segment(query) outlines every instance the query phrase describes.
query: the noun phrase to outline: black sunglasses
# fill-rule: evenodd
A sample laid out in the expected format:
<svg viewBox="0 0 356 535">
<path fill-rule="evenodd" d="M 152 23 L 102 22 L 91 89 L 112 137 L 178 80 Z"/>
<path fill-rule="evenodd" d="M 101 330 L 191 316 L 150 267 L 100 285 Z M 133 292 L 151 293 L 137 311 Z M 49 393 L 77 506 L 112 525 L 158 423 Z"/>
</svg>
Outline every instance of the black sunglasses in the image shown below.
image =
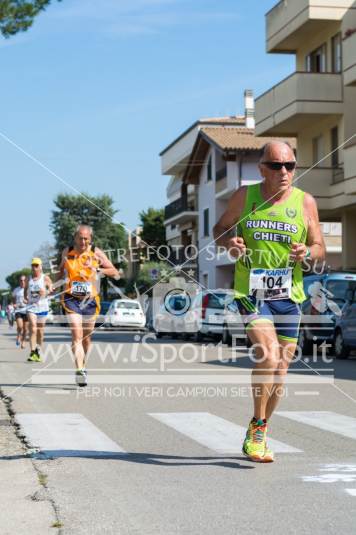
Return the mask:
<svg viewBox="0 0 356 535">
<path fill-rule="evenodd" d="M 295 169 L 296 167 L 296 161 L 282 162 L 270 162 L 266 161 L 264 162 L 260 162 L 265 165 L 271 170 L 276 171 L 280 171 L 284 166 L 287 171 L 291 171 Z"/>
</svg>

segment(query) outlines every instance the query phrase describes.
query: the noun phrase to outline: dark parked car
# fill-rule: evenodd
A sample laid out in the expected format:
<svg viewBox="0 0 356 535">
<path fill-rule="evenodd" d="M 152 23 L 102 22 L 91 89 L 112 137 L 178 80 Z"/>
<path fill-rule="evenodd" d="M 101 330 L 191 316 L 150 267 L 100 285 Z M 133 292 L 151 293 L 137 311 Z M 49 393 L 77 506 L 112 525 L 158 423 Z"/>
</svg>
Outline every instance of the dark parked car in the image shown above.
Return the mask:
<svg viewBox="0 0 356 535">
<path fill-rule="evenodd" d="M 308 354 L 312 352 L 313 346 L 313 342 L 318 343 L 325 341 L 330 344 L 334 344 L 335 338 L 335 328 L 337 320 L 341 316 L 343 308 L 347 300 L 348 291 L 356 288 L 356 274 L 347 272 L 330 272 L 319 275 L 313 274 L 304 277 L 304 290 L 307 298 L 302 305 L 302 315 L 300 332 L 299 337 L 299 344 L 304 354 Z"/>
<path fill-rule="evenodd" d="M 342 310 L 341 316 L 337 318 L 334 335 L 334 353 L 336 358 L 341 359 L 346 359 L 349 355 L 351 350 L 356 350 L 356 287 L 348 289 L 346 302 Z"/>
</svg>

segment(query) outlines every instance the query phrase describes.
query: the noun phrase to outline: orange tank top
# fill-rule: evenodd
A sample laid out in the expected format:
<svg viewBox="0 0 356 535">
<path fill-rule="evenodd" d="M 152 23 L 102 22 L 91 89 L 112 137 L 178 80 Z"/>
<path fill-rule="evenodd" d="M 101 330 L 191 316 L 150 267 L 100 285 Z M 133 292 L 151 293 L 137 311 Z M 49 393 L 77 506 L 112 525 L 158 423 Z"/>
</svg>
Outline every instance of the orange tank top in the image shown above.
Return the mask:
<svg viewBox="0 0 356 535">
<path fill-rule="evenodd" d="M 91 249 L 82 253 L 78 253 L 73 247 L 68 251 L 64 266 L 65 274 L 67 279 L 65 292 L 77 297 L 85 297 L 90 296 L 94 298 L 98 295 L 97 281 L 98 282 L 97 270 L 99 267 L 99 263 L 93 250 Z"/>
</svg>

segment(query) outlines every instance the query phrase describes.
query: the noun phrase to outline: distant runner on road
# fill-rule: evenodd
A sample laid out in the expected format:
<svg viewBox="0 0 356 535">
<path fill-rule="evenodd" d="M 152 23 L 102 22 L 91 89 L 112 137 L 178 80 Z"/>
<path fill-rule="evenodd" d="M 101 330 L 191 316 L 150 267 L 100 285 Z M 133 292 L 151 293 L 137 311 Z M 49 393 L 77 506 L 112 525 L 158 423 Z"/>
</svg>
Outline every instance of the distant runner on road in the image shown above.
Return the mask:
<svg viewBox="0 0 356 535">
<path fill-rule="evenodd" d="M 37 362 L 41 362 L 40 352 L 44 341 L 44 329 L 49 310 L 49 303 L 47 297 L 52 291 L 52 282 L 49 276 L 44 274 L 42 270 L 42 261 L 39 257 L 32 258 L 31 267 L 32 273 L 27 282 L 25 288 L 25 299 L 27 302 L 27 314 L 29 323 L 30 339 L 30 355 L 27 361 Z"/>
<path fill-rule="evenodd" d="M 304 301 L 302 263 L 305 258 L 321 261 L 325 257 L 325 246 L 320 227 L 316 200 L 309 194 L 292 186 L 296 165 L 295 155 L 288 143 L 274 141 L 266 144 L 262 151 L 259 168 L 263 181 L 257 184 L 241 187 L 231 197 L 226 211 L 214 228 L 214 235 L 217 245 L 224 246 L 237 258 L 235 274 L 235 301 L 245 324 L 247 334 L 255 349 L 256 363 L 252 375 L 252 389 L 254 401 L 254 415 L 249 425 L 243 447 L 243 453 L 252 460 L 260 462 L 273 462 L 273 453 L 266 445 L 267 424 L 283 392 L 283 380 L 296 350 L 300 320 L 300 303 Z M 232 237 L 230 232 L 237 224 L 237 237 Z"/>
<path fill-rule="evenodd" d="M 15 309 L 15 319 L 17 328 L 17 332 L 16 345 L 21 347 L 22 350 L 25 346 L 25 343 L 28 330 L 28 322 L 26 306 L 25 297 L 25 288 L 27 280 L 26 276 L 22 274 L 19 278 L 19 286 L 14 289 L 12 295 L 13 304 Z"/>
<path fill-rule="evenodd" d="M 76 228 L 73 244 L 63 251 L 58 279 L 66 279 L 64 294 L 62 294 L 62 305 L 66 313 L 71 330 L 72 340 L 72 349 L 75 360 L 76 368 L 75 378 L 78 386 L 85 387 L 87 383 L 86 360 L 91 346 L 91 337 L 95 324 L 95 320 L 100 311 L 100 276 L 112 277 L 116 279 L 120 278 L 119 272 L 110 261 L 104 252 L 93 244 L 93 232 L 90 226 L 82 224 Z"/>
</svg>

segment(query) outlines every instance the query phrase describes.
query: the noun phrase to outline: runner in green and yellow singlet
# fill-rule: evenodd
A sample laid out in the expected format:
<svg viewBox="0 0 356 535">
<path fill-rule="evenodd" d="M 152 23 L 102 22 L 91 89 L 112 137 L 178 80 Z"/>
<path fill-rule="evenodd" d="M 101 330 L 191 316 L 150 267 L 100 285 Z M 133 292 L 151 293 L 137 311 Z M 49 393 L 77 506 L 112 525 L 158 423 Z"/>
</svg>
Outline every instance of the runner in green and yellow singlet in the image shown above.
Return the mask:
<svg viewBox="0 0 356 535">
<path fill-rule="evenodd" d="M 214 228 L 214 236 L 217 245 L 226 247 L 232 256 L 237 257 L 235 275 L 235 300 L 246 327 L 247 334 L 255 349 L 256 363 L 252 375 L 252 389 L 254 401 L 254 415 L 249 425 L 242 450 L 250 459 L 260 462 L 273 462 L 273 454 L 266 445 L 267 422 L 271 416 L 283 391 L 283 380 L 296 349 L 300 319 L 300 304 L 305 298 L 303 287 L 302 262 L 306 258 L 316 261 L 324 260 L 325 246 L 320 228 L 316 201 L 311 195 L 292 186 L 296 163 L 294 152 L 288 143 L 273 141 L 266 144 L 262 150 L 259 168 L 263 179 L 261 183 L 239 188 L 231 197 L 227 209 Z M 231 229 L 237 228 L 237 237 L 231 237 Z"/>
</svg>

